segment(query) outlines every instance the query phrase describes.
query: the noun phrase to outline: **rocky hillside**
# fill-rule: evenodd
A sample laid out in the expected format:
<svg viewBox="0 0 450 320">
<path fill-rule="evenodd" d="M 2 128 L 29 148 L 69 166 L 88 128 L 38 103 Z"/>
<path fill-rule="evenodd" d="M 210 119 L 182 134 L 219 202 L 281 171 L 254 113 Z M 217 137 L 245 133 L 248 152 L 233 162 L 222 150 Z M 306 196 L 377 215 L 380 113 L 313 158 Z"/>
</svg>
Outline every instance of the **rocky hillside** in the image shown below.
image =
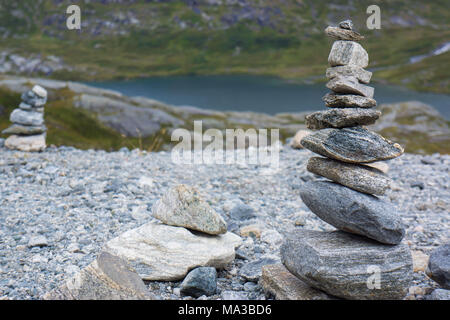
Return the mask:
<svg viewBox="0 0 450 320">
<path fill-rule="evenodd" d="M 193 130 L 193 120 L 202 120 L 204 131 L 210 128 L 216 128 L 223 131 L 227 128 L 280 128 L 280 139 L 285 140 L 295 135 L 298 130 L 306 128 L 305 116 L 309 112 L 295 113 L 282 113 L 274 115 L 251 112 L 223 112 L 184 106 L 171 106 L 152 99 L 140 97 L 128 97 L 114 91 L 95 88 L 78 83 L 34 78 L 6 77 L 0 79 L 0 130 L 4 129 L 10 124 L 9 115 L 20 102 L 20 94 L 38 83 L 50 92 L 46 108 L 45 119 L 48 129 L 47 144 L 72 146 L 83 149 L 117 150 L 123 147 L 130 149 L 137 148 L 150 151 L 169 150 L 174 144 L 170 138 L 174 129 L 181 128 Z M 379 105 L 383 115 L 372 129 L 393 140 L 401 143 L 409 153 L 429 154 L 433 153 L 450 154 L 450 136 L 449 122 L 443 119 L 434 108 L 419 102 L 403 102 L 405 103 Z"/>
<path fill-rule="evenodd" d="M 0 30 L 3 36 L 0 40 L 0 73 L 53 77 L 57 79 L 105 79 L 177 74 L 246 73 L 279 75 L 284 77 L 308 79 L 314 81 L 323 73 L 323 66 L 330 42 L 322 36 L 324 28 L 350 17 L 360 32 L 367 36 L 365 46 L 371 55 L 370 67 L 377 69 L 375 81 L 388 81 L 417 89 L 439 92 L 450 92 L 449 80 L 444 65 L 448 65 L 450 36 L 448 3 L 444 1 L 378 1 L 368 0 L 360 1 L 286 0 L 263 1 L 257 0 L 178 0 L 158 1 L 140 0 L 101 0 L 79 1 L 82 13 L 82 26 L 80 31 L 69 31 L 66 27 L 66 8 L 74 1 L 64 0 L 24 0 L 18 1 L 0 0 Z M 366 7 L 377 3 L 381 9 L 381 30 L 366 30 Z"/>
</svg>

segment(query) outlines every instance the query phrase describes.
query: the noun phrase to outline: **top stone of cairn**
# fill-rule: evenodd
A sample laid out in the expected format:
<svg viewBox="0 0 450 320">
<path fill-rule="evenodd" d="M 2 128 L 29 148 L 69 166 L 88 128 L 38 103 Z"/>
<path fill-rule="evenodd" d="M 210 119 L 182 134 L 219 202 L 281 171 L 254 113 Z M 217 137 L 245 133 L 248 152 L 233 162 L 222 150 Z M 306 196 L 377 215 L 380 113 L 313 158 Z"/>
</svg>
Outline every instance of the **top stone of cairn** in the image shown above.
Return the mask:
<svg viewBox="0 0 450 320">
<path fill-rule="evenodd" d="M 339 40 L 356 41 L 360 41 L 364 39 L 364 36 L 361 35 L 357 32 L 353 30 L 353 24 L 351 20 L 347 20 L 340 22 L 338 27 L 332 27 L 330 26 L 325 29 L 325 33 L 330 37 Z"/>
<path fill-rule="evenodd" d="M 42 98 L 47 98 L 47 91 L 42 87 L 38 85 L 36 85 L 32 88 L 31 92 L 32 91 L 38 96 Z"/>
</svg>

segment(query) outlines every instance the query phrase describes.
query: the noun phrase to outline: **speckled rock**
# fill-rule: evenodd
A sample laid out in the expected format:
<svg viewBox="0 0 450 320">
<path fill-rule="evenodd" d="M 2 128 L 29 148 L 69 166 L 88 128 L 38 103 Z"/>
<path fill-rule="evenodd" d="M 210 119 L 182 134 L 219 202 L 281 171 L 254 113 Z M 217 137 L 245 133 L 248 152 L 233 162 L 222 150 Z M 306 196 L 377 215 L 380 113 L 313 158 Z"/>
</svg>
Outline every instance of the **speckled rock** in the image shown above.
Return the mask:
<svg viewBox="0 0 450 320">
<path fill-rule="evenodd" d="M 369 60 L 368 55 L 366 51 L 359 43 L 352 41 L 335 41 L 332 46 L 328 59 L 330 66 L 351 65 L 360 66 L 358 67 L 364 68 L 368 66 Z"/>
<path fill-rule="evenodd" d="M 229 232 L 222 235 L 213 236 L 199 233 L 195 234 L 184 228 L 164 225 L 151 222 L 126 232 L 106 243 L 105 251 L 123 258 L 131 264 L 144 280 L 156 280 L 169 281 L 182 279 L 192 268 L 200 266 L 209 266 L 221 269 L 235 259 L 235 250 L 241 243 L 241 237 Z"/>
<path fill-rule="evenodd" d="M 325 29 L 325 33 L 330 37 L 339 40 L 360 41 L 364 39 L 364 36 L 361 35 L 357 32 L 350 30 L 337 27 L 333 27 L 329 26 Z"/>
<path fill-rule="evenodd" d="M 12 124 L 11 126 L 2 131 L 3 134 L 7 134 L 26 135 L 32 135 L 39 134 L 43 133 L 47 131 L 47 129 L 45 125 L 35 126 L 31 126 L 16 124 Z"/>
<path fill-rule="evenodd" d="M 315 174 L 322 176 L 347 187 L 368 194 L 383 195 L 390 186 L 392 181 L 380 171 L 374 168 L 362 165 L 346 163 L 326 158 L 313 157 L 309 159 L 307 166 L 307 170 Z"/>
<path fill-rule="evenodd" d="M 184 227 L 190 229 L 203 232 L 214 235 L 219 234 L 224 234 L 227 230 L 227 225 L 221 216 L 209 206 L 207 202 L 202 199 L 196 189 L 185 185 L 179 185 L 169 190 L 160 200 L 158 200 L 152 208 L 152 213 L 154 217 L 169 225 Z"/>
<path fill-rule="evenodd" d="M 103 251 L 94 262 L 78 273 L 69 279 L 60 287 L 48 293 L 44 297 L 45 300 L 150 300 L 155 298 L 150 292 L 139 276 L 124 260 Z"/>
<path fill-rule="evenodd" d="M 262 267 L 262 274 L 260 282 L 265 292 L 272 294 L 276 300 L 326 300 L 335 299 L 324 292 L 316 289 L 308 285 L 299 279 L 287 270 L 283 264 L 276 264 L 272 265 L 267 265 Z"/>
<path fill-rule="evenodd" d="M 338 77 L 355 77 L 362 83 L 368 84 L 370 81 L 372 74 L 372 72 L 366 70 L 360 67 L 352 65 L 347 65 L 345 66 L 341 66 L 331 67 L 326 70 L 326 76 L 328 79 L 332 79 Z"/>
<path fill-rule="evenodd" d="M 384 245 L 363 237 L 339 231 L 327 232 L 304 230 L 300 230 L 288 235 L 285 242 L 281 248 L 281 256 L 282 262 L 290 272 L 306 283 L 329 294 L 346 299 L 368 299 L 372 300 L 389 299 L 401 299 L 405 296 L 412 281 L 412 260 L 408 246 L 404 244 L 393 246 Z"/>
<path fill-rule="evenodd" d="M 327 107 L 336 108 L 351 108 L 349 107 L 358 108 L 371 108 L 377 105 L 376 101 L 375 99 L 357 95 L 347 95 L 333 94 L 327 93 L 322 99 L 325 103 Z"/>
<path fill-rule="evenodd" d="M 405 231 L 400 215 L 392 205 L 373 196 L 362 193 L 332 182 L 324 181 L 313 181 L 305 183 L 300 193 L 301 197 L 303 201 L 313 213 L 326 222 L 341 230 L 365 236 L 385 244 L 399 244 L 404 237 Z"/>
<path fill-rule="evenodd" d="M 363 84 L 359 83 L 357 78 L 352 76 L 353 77 L 336 77 L 330 80 L 325 86 L 330 89 L 336 93 L 347 94 L 354 94 L 364 96 L 369 98 L 373 98 L 374 94 L 374 88 Z"/>
<path fill-rule="evenodd" d="M 354 127 L 350 128 L 336 129 L 332 128 L 319 130 L 303 138 L 301 142 L 304 147 L 316 153 L 326 157 L 345 162 L 354 163 L 367 163 L 395 158 L 403 154 L 404 150 L 399 144 L 391 142 L 380 135 L 370 131 L 362 127 Z"/>
<path fill-rule="evenodd" d="M 375 123 L 377 119 L 381 116 L 381 112 L 373 109 L 355 108 L 335 108 L 327 110 L 314 112 L 306 116 L 306 123 L 309 129 L 316 130 L 326 128 L 338 128 L 351 127 L 361 125 L 369 125 Z"/>
</svg>

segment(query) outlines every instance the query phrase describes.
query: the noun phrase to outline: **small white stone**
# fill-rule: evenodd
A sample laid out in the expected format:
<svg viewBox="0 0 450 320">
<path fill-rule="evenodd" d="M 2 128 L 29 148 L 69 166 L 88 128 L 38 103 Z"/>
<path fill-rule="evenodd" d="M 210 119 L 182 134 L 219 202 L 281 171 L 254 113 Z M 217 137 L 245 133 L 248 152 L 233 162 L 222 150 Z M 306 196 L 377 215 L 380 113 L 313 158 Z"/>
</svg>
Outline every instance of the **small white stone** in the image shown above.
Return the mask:
<svg viewBox="0 0 450 320">
<path fill-rule="evenodd" d="M 47 91 L 42 87 L 38 85 L 35 85 L 32 89 L 33 92 L 40 97 L 45 98 L 47 98 Z"/>
</svg>

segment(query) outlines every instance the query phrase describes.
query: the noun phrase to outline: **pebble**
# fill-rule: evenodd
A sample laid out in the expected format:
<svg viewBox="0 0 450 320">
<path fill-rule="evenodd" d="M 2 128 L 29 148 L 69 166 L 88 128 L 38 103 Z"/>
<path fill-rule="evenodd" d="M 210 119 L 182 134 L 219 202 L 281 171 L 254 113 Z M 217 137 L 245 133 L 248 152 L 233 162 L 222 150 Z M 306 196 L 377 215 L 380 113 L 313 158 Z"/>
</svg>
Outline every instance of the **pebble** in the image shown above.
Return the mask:
<svg viewBox="0 0 450 320">
<path fill-rule="evenodd" d="M 216 283 L 217 273 L 215 268 L 211 267 L 200 267 L 196 268 L 189 272 L 183 281 L 180 288 L 180 294 L 190 296 L 197 298 L 204 295 L 209 296 L 215 294 L 217 287 Z"/>
</svg>

